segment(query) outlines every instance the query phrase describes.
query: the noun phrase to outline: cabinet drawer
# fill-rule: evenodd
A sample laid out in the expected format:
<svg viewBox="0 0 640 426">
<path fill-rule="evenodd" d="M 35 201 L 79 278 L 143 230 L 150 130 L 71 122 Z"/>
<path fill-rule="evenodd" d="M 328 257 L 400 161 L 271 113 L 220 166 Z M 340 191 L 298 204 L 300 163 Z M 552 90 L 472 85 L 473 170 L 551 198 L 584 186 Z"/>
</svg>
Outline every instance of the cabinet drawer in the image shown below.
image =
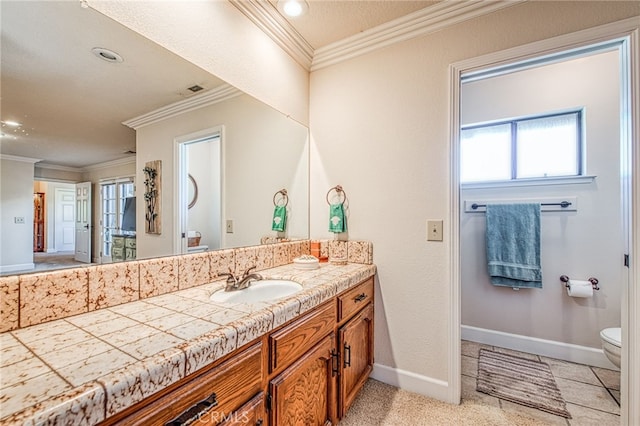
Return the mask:
<svg viewBox="0 0 640 426">
<path fill-rule="evenodd" d="M 112 249 L 117 248 L 124 248 L 124 241 L 125 239 L 121 237 L 116 237 L 114 236 L 112 240 Z"/>
<path fill-rule="evenodd" d="M 113 260 L 124 260 L 125 258 L 125 249 L 122 247 L 117 247 L 113 246 L 111 251 L 111 255 Z"/>
<path fill-rule="evenodd" d="M 374 282 L 373 278 L 369 278 L 369 279 L 355 287 L 338 296 L 338 321 L 348 318 L 353 314 L 368 304 L 368 303 L 373 301 L 374 291 Z"/>
<path fill-rule="evenodd" d="M 125 259 L 130 260 L 137 258 L 136 257 L 136 249 L 134 248 L 125 248 Z"/>
<path fill-rule="evenodd" d="M 295 321 L 277 332 L 273 333 L 269 336 L 270 364 L 270 372 L 274 372 L 280 368 L 285 367 L 298 358 L 317 343 L 322 338 L 329 334 L 334 329 L 336 313 L 335 301 L 318 308 L 309 314 Z"/>
<path fill-rule="evenodd" d="M 132 415 L 121 420 L 120 425 L 178 425 L 188 418 L 198 417 L 200 419 L 194 424 L 203 425 L 216 425 L 221 422 L 250 399 L 261 391 L 262 373 L 262 344 L 258 343 L 214 368 L 195 377 L 176 389 L 145 406 L 134 411 Z"/>
<path fill-rule="evenodd" d="M 225 421 L 219 425 L 221 426 L 258 426 L 266 424 L 266 413 L 265 408 L 264 393 L 261 392 L 237 410 L 229 415 L 227 415 Z"/>
</svg>

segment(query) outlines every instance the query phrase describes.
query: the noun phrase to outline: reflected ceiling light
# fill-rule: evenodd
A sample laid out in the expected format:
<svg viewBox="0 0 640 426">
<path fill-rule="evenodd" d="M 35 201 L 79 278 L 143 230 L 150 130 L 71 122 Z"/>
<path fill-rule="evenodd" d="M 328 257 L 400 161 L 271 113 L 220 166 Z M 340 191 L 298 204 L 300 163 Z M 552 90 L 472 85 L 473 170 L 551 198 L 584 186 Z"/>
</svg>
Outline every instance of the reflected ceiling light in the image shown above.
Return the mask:
<svg viewBox="0 0 640 426">
<path fill-rule="evenodd" d="M 108 49 L 97 47 L 93 47 L 92 51 L 96 56 L 108 62 L 117 63 L 123 62 L 123 58 L 117 53 Z"/>
<path fill-rule="evenodd" d="M 22 124 L 14 121 L 8 120 L 5 121 L 2 121 L 2 124 L 7 126 L 14 127 L 20 127 L 21 125 Z"/>
<path fill-rule="evenodd" d="M 293 17 L 301 16 L 307 12 L 309 6 L 305 0 L 279 0 L 277 3 L 278 7 L 286 16 Z"/>
</svg>

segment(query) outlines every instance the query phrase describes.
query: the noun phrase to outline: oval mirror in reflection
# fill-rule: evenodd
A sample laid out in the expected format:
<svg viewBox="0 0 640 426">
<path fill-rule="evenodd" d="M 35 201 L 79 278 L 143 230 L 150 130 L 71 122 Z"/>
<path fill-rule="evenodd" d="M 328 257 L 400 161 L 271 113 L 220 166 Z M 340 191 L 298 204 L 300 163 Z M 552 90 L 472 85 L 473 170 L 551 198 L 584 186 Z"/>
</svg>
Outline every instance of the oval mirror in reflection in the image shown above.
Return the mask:
<svg viewBox="0 0 640 426">
<path fill-rule="evenodd" d="M 188 207 L 190 209 L 196 204 L 198 197 L 198 188 L 197 184 L 195 180 L 191 174 L 189 174 L 188 177 L 188 198 L 187 198 L 189 202 Z"/>
</svg>

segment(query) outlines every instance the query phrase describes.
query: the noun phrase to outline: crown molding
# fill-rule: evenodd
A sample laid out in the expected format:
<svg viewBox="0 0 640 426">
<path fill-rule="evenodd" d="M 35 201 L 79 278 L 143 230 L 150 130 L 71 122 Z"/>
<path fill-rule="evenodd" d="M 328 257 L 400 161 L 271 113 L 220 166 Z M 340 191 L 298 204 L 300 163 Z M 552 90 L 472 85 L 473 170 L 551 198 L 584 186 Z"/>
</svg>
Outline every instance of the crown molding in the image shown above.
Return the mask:
<svg viewBox="0 0 640 426">
<path fill-rule="evenodd" d="M 75 167 L 59 165 L 55 164 L 43 163 L 38 163 L 34 166 L 39 169 L 46 169 L 62 171 L 68 172 L 81 173 L 101 169 L 113 167 L 130 164 L 136 162 L 136 156 L 131 156 L 113 160 L 112 160 L 83 167 Z"/>
<path fill-rule="evenodd" d="M 229 2 L 239 10 L 274 41 L 297 62 L 307 70 L 309 70 L 313 60 L 314 49 L 302 36 L 278 11 L 269 1 L 249 0 L 229 0 Z"/>
<path fill-rule="evenodd" d="M 85 172 L 91 171 L 118 166 L 127 165 L 132 163 L 136 164 L 136 156 L 134 155 L 132 156 L 126 157 L 118 159 L 100 163 L 95 164 L 84 167 L 80 171 Z"/>
<path fill-rule="evenodd" d="M 179 101 L 123 122 L 124 125 L 136 130 L 140 128 L 193 110 L 211 105 L 239 96 L 243 94 L 240 90 L 228 84 L 224 84 L 199 95 L 192 96 L 187 99 Z"/>
<path fill-rule="evenodd" d="M 311 72 L 396 43 L 438 31 L 450 26 L 520 3 L 527 0 L 491 1 L 475 0 L 462 2 L 446 0 L 433 6 L 428 7 L 358 34 L 323 47 L 316 50 L 311 67 Z"/>
<path fill-rule="evenodd" d="M 55 164 L 43 163 L 38 163 L 35 167 L 39 169 L 46 169 L 63 171 L 68 172 L 81 173 L 83 172 L 83 168 L 74 167 L 68 166 L 64 166 Z"/>
<path fill-rule="evenodd" d="M 43 160 L 39 159 L 27 157 L 18 156 L 5 154 L 0 154 L 0 160 L 6 160 L 23 162 L 35 164 Z"/>
<path fill-rule="evenodd" d="M 466 1 L 446 0 L 415 12 L 315 50 L 289 22 L 281 16 L 277 9 L 269 1 L 259 0 L 227 0 L 232 4 L 282 48 L 287 53 L 307 70 L 314 71 L 393 44 L 440 30 L 449 26 L 493 12 L 528 0 L 503 0 L 495 1 L 473 0 Z"/>
</svg>

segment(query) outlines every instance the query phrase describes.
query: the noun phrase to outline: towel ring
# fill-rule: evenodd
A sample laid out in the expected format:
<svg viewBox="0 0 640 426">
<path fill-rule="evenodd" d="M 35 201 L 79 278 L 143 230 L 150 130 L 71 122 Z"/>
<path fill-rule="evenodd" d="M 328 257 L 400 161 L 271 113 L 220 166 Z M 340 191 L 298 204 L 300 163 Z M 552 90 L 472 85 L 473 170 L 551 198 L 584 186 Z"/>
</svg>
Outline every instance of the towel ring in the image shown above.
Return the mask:
<svg viewBox="0 0 640 426">
<path fill-rule="evenodd" d="M 344 204 L 347 198 L 346 193 L 343 189 L 341 185 L 336 185 L 336 186 L 332 188 L 328 191 L 326 196 L 326 200 L 329 205 L 331 205 L 331 203 L 329 199 L 331 192 L 335 190 L 335 191 L 340 198 L 341 194 L 343 198 L 341 203 L 339 204 Z"/>
<path fill-rule="evenodd" d="M 273 199 L 274 206 L 282 206 L 286 207 L 288 204 L 289 199 L 288 197 L 287 190 L 285 189 L 281 189 L 274 194 Z M 281 195 L 280 202 L 284 202 L 284 204 L 279 204 L 276 200 L 279 193 Z"/>
</svg>

